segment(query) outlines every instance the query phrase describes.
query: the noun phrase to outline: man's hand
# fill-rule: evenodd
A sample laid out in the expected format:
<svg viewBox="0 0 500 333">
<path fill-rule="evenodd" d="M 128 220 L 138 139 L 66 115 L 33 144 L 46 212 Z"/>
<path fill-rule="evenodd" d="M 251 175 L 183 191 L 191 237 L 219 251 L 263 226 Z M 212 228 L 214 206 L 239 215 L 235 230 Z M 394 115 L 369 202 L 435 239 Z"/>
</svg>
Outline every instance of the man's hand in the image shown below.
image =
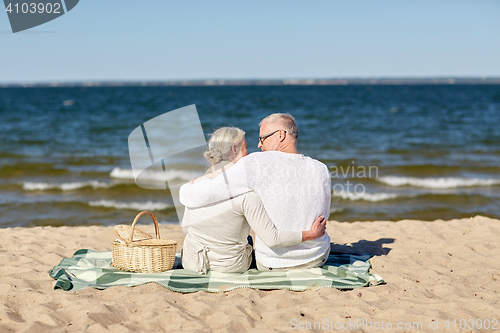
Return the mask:
<svg viewBox="0 0 500 333">
<path fill-rule="evenodd" d="M 190 181 L 189 180 L 189 184 L 193 184 L 194 182 L 198 177 L 196 177 Z"/>
<path fill-rule="evenodd" d="M 326 221 L 324 217 L 323 216 L 319 216 L 314 222 L 310 230 L 308 231 L 303 231 L 302 234 L 302 241 L 312 240 L 322 236 L 325 235 L 326 229 Z"/>
</svg>

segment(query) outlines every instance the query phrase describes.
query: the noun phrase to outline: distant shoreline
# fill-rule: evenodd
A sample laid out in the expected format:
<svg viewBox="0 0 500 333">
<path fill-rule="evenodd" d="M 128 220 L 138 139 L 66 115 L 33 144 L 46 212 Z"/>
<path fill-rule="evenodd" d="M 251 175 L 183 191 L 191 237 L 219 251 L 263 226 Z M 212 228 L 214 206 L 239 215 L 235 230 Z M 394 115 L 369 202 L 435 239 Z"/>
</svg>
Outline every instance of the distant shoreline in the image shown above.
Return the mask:
<svg viewBox="0 0 500 333">
<path fill-rule="evenodd" d="M 85 81 L 63 82 L 64 81 L 43 82 L 0 83 L 0 88 L 9 88 L 56 87 L 139 87 L 143 86 L 148 87 L 175 86 L 291 86 L 306 86 L 310 85 L 319 86 L 371 85 L 500 85 L 500 77 L 472 77 L 468 78 L 446 77 L 437 77 L 435 78 L 347 78 L 325 79 L 250 79 L 246 80 L 240 79 L 222 80 L 224 79 L 204 80 L 179 80 L 157 81 Z"/>
</svg>

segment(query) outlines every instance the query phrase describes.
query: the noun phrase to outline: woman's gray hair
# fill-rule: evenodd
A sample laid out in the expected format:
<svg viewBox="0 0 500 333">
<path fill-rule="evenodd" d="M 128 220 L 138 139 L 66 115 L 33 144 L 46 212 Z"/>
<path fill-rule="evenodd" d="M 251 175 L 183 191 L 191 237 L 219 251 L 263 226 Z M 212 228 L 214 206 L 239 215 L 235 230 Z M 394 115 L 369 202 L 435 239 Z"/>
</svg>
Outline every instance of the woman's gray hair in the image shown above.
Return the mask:
<svg viewBox="0 0 500 333">
<path fill-rule="evenodd" d="M 285 130 L 297 141 L 299 133 L 298 127 L 293 116 L 289 114 L 281 113 L 275 113 L 268 116 L 262 120 L 259 124 L 261 127 L 263 123 L 267 123 L 268 125 L 279 124 L 283 126 L 283 130 Z"/>
<path fill-rule="evenodd" d="M 236 157 L 240 150 L 242 142 L 245 136 L 245 132 L 239 128 L 233 127 L 222 127 L 213 132 L 210 137 L 208 144 L 208 150 L 204 154 L 205 159 L 211 164 L 214 165 L 224 161 L 230 161 Z"/>
</svg>

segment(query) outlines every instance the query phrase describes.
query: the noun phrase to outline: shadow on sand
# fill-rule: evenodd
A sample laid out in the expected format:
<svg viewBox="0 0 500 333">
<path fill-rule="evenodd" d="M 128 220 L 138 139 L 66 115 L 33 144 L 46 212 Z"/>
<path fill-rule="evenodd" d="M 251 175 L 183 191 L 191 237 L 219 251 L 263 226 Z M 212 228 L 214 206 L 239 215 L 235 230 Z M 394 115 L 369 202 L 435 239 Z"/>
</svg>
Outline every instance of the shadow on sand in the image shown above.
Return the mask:
<svg viewBox="0 0 500 333">
<path fill-rule="evenodd" d="M 395 239 L 393 238 L 383 238 L 373 241 L 361 240 L 355 243 L 347 244 L 343 244 L 330 243 L 330 253 L 355 254 L 361 255 L 364 254 L 370 254 L 370 258 L 374 256 L 378 256 L 387 255 L 391 250 L 391 248 L 384 247 L 384 244 L 389 244 L 394 243 Z"/>
</svg>

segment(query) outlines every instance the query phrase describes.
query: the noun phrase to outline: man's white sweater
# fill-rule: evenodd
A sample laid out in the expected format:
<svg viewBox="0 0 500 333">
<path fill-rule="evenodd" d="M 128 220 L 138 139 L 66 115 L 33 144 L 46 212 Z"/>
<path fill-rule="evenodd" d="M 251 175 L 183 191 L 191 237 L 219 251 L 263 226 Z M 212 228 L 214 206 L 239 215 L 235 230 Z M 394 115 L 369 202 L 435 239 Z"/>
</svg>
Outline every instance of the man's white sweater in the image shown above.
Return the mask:
<svg viewBox="0 0 500 333">
<path fill-rule="evenodd" d="M 180 190 L 180 202 L 188 208 L 197 208 L 232 198 L 237 195 L 253 190 L 259 195 L 269 216 L 277 228 L 284 230 L 305 231 L 310 229 L 314 220 L 322 214 L 327 220 L 330 211 L 331 195 L 331 179 L 328 169 L 323 163 L 300 154 L 293 154 L 274 151 L 251 154 L 243 158 L 233 166 L 219 176 L 211 180 L 199 183 L 183 185 Z M 267 247 L 257 236 L 255 244 L 256 260 L 263 265 L 271 268 L 291 267 L 307 263 L 320 257 L 329 250 L 330 242 L 330 237 L 326 234 L 322 237 L 293 246 L 278 248 Z"/>
</svg>

